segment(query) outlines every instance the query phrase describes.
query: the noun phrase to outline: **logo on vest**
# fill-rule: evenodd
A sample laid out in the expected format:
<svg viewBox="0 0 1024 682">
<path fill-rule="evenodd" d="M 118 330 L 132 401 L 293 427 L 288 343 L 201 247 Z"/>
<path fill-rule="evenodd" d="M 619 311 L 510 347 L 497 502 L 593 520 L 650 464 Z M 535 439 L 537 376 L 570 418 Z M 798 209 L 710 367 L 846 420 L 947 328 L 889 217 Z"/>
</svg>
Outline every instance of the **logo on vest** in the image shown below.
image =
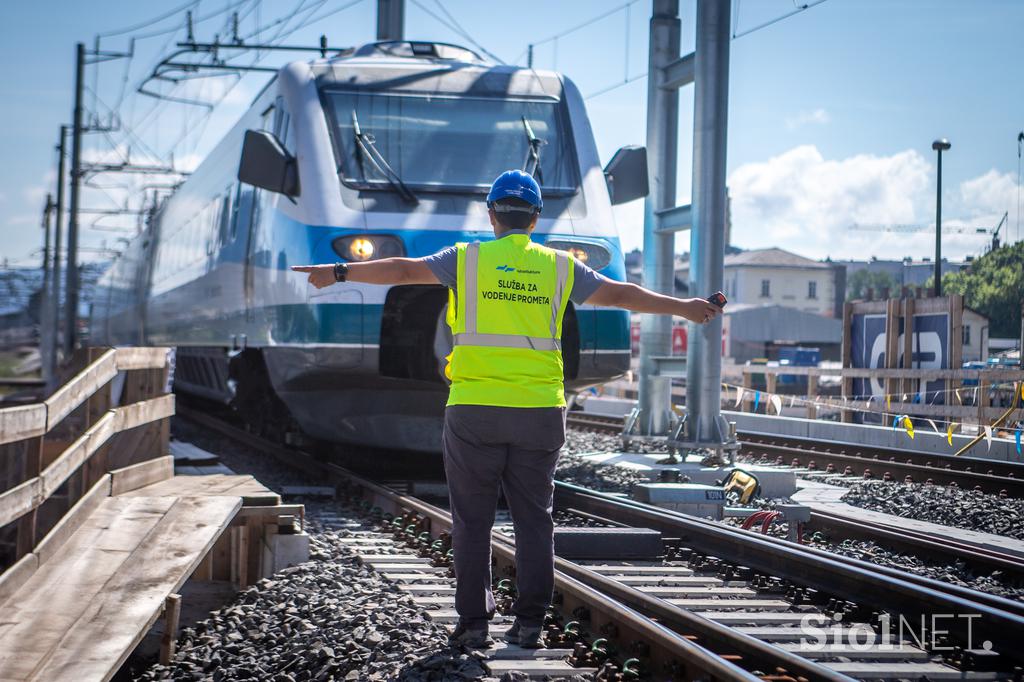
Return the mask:
<svg viewBox="0 0 1024 682">
<path fill-rule="evenodd" d="M 507 272 L 515 272 L 516 268 L 506 265 L 500 265 L 496 267 L 496 270 Z"/>
</svg>

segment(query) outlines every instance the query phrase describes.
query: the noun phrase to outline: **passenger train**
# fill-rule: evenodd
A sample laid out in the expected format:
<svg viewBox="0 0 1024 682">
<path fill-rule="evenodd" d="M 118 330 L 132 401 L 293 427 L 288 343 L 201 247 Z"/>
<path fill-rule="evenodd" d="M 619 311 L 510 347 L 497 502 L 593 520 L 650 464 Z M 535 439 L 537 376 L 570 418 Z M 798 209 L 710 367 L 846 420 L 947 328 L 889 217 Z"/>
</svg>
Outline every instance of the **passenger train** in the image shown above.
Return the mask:
<svg viewBox="0 0 1024 682">
<path fill-rule="evenodd" d="M 443 43 L 390 41 L 370 44 L 327 58 L 281 67 L 239 121 L 187 180 L 155 209 L 146 226 L 101 278 L 94 297 L 89 330 L 92 345 L 164 345 L 177 347 L 174 390 L 233 404 L 249 422 L 281 437 L 291 431 L 333 441 L 437 452 L 447 388 L 442 369 L 452 341 L 445 322 L 446 290 L 440 286 L 387 286 L 349 283 L 316 290 L 290 265 L 428 255 L 456 242 L 492 239 L 484 196 L 497 174 L 532 162 L 543 189 L 545 206 L 533 239 L 569 251 L 609 278 L 624 280 L 624 262 L 611 205 L 646 194 L 646 157 L 643 148 L 623 148 L 603 171 L 581 95 L 570 79 L 556 73 L 489 63 L 468 49 Z M 626 373 L 630 358 L 629 317 L 625 311 L 570 305 L 564 326 L 563 345 L 567 389 L 574 392 Z M 618 183 L 612 163 L 642 175 L 642 189 L 631 192 L 624 171 Z M 238 177 L 286 174 L 257 187 Z"/>
</svg>

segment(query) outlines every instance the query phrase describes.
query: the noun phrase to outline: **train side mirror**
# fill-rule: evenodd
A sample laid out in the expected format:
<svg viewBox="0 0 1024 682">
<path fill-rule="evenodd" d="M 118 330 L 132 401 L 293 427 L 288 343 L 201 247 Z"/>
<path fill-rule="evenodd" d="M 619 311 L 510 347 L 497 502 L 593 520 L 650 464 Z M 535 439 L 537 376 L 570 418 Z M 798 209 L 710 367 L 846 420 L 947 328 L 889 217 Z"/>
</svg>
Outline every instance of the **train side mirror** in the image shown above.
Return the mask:
<svg viewBox="0 0 1024 682">
<path fill-rule="evenodd" d="M 604 173 L 608 187 L 611 203 L 616 205 L 628 202 L 646 196 L 649 192 L 649 185 L 646 148 L 642 146 L 627 146 L 619 149 L 613 156 L 605 168 Z"/>
<path fill-rule="evenodd" d="M 237 176 L 239 181 L 270 191 L 293 197 L 299 196 L 299 180 L 296 159 L 286 151 L 278 138 L 270 132 L 259 130 L 247 130 L 244 137 L 241 158 Z"/>
</svg>

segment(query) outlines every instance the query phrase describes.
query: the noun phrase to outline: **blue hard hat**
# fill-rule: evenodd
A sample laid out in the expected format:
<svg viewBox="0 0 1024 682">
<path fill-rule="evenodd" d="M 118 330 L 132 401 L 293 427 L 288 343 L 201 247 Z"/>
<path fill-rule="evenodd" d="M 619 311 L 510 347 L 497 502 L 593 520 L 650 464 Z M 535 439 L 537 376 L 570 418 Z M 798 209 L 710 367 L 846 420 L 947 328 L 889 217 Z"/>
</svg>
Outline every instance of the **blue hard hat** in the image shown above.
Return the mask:
<svg viewBox="0 0 1024 682">
<path fill-rule="evenodd" d="M 540 187 L 536 181 L 530 174 L 520 170 L 510 170 L 503 173 L 495 179 L 487 196 L 487 202 L 488 206 L 499 200 L 510 197 L 518 198 L 535 207 L 538 211 L 543 208 L 543 204 Z"/>
</svg>

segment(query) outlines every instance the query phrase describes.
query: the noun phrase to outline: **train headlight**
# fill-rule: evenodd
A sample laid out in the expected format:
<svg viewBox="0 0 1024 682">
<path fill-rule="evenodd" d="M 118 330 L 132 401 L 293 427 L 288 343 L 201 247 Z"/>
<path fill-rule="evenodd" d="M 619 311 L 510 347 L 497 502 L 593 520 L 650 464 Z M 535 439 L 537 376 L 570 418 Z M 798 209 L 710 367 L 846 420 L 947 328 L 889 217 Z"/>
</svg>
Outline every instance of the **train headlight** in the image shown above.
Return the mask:
<svg viewBox="0 0 1024 682">
<path fill-rule="evenodd" d="M 577 260 L 595 270 L 601 270 L 611 262 L 611 252 L 603 246 L 590 243 L 560 240 L 550 240 L 544 244 L 550 248 L 567 251 L 573 255 Z"/>
<path fill-rule="evenodd" d="M 358 238 L 351 241 L 347 249 L 350 259 L 358 261 L 363 261 L 372 259 L 374 252 L 374 244 L 368 239 L 362 238 Z"/>
<path fill-rule="evenodd" d="M 399 238 L 391 235 L 354 235 L 336 238 L 332 245 L 335 252 L 344 260 L 357 262 L 404 256 L 405 252 L 403 244 Z"/>
</svg>

